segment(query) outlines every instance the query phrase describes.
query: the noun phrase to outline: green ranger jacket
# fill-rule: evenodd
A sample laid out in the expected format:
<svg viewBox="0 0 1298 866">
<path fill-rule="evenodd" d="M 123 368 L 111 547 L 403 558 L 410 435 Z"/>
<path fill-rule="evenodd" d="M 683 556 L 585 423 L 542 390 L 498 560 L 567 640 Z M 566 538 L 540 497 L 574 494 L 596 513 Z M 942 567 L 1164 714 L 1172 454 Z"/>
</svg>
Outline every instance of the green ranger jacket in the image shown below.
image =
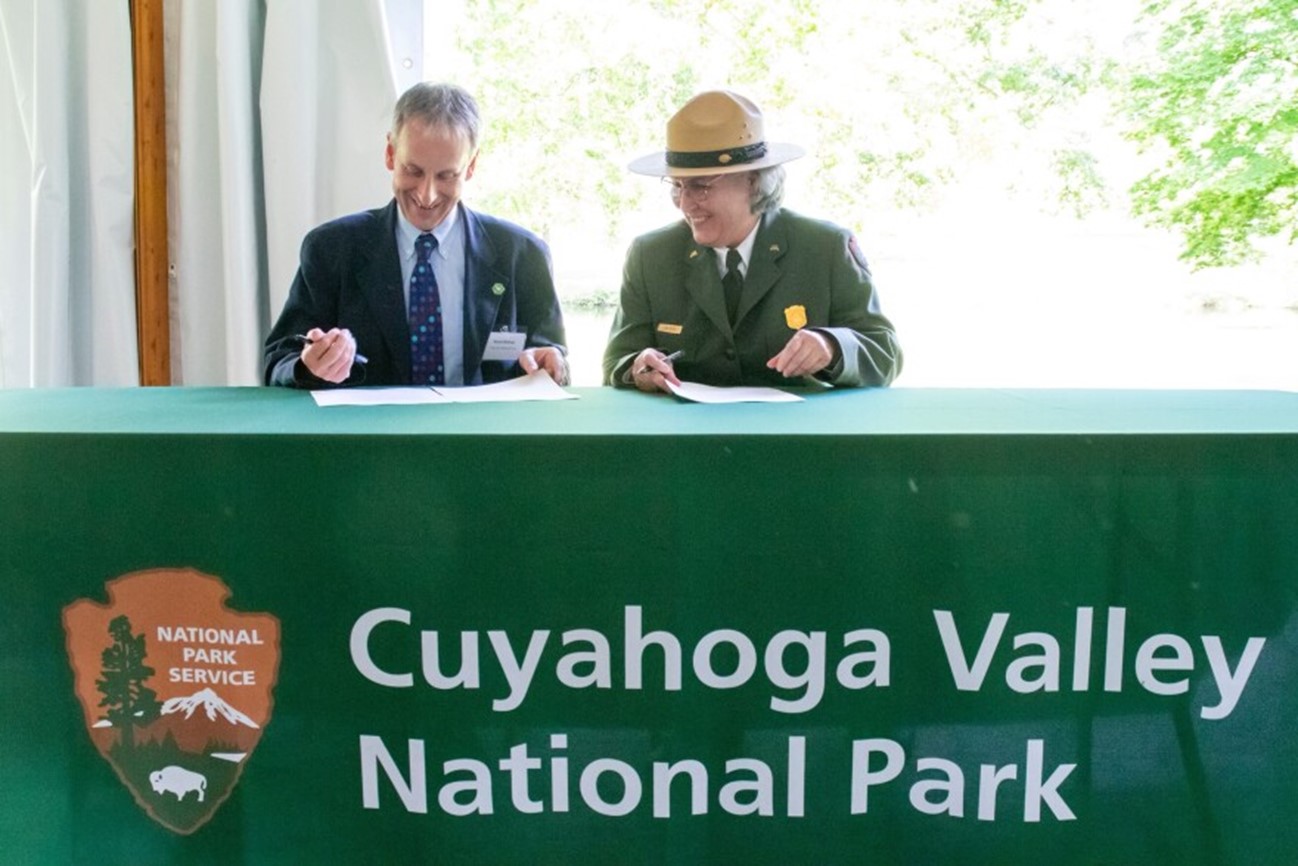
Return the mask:
<svg viewBox="0 0 1298 866">
<path fill-rule="evenodd" d="M 832 338 L 839 348 L 835 362 L 814 377 L 824 383 L 840 386 L 884 386 L 893 381 L 902 367 L 902 354 L 891 323 L 881 312 L 866 262 L 850 232 L 828 222 L 810 219 L 782 209 L 762 215 L 744 282 L 734 327 L 730 325 L 714 249 L 696 243 L 684 220 L 636 239 L 630 247 L 625 264 L 619 304 L 603 359 L 604 382 L 617 386 L 632 386 L 629 370 L 634 358 L 645 348 L 654 347 L 665 353 L 684 350 L 673 366 L 679 379 L 717 386 L 803 384 L 766 367 L 767 361 L 779 353 L 798 328 L 810 327 Z"/>
</svg>

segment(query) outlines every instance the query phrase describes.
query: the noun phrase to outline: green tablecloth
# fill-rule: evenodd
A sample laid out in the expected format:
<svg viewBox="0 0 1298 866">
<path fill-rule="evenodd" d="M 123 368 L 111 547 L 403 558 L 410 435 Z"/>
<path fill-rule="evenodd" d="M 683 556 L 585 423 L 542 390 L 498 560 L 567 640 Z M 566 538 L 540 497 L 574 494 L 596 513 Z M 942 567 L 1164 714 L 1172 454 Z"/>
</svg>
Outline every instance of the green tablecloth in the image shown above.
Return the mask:
<svg viewBox="0 0 1298 866">
<path fill-rule="evenodd" d="M 914 436 L 957 435 L 1294 434 L 1298 429 L 1298 394 L 1268 391 L 1155 391 L 900 389 L 857 391 L 794 391 L 808 397 L 802 403 L 705 405 L 685 403 L 670 397 L 603 388 L 573 388 L 576 401 L 317 408 L 308 392 L 267 388 L 75 389 L 0 392 L 0 432 L 97 433 L 441 435 L 852 435 Z"/>
<path fill-rule="evenodd" d="M 1005 862 L 1289 862 L 1298 843 L 1298 739 L 1288 731 L 1298 705 L 1298 395 L 1268 392 L 1002 391 L 906 390 L 816 393 L 800 404 L 709 406 L 605 389 L 574 389 L 581 399 L 557 403 L 317 408 L 307 393 L 265 389 L 0 391 L 0 573 L 7 611 L 0 639 L 0 845 L 14 862 Z M 215 754 L 243 753 L 236 782 L 198 826 L 164 826 L 193 801 L 179 772 L 133 794 L 99 750 L 106 734 L 87 723 L 106 711 L 79 701 L 64 613 L 82 600 L 108 601 L 106 582 L 146 572 L 187 593 L 192 572 L 221 581 L 230 611 L 269 616 L 279 625 L 273 701 L 251 746 L 218 739 L 189 749 L 201 770 Z M 169 640 L 207 659 L 193 669 L 234 672 L 245 651 L 189 628 L 188 612 L 148 628 L 138 612 L 131 623 L 156 660 Z M 464 672 L 464 646 L 478 650 L 478 680 L 454 688 L 438 678 Z M 182 697 L 202 685 L 165 682 L 170 665 L 156 672 L 159 697 Z M 237 707 L 243 686 L 228 680 L 212 688 Z M 102 628 L 82 669 L 113 641 Z"/>
</svg>

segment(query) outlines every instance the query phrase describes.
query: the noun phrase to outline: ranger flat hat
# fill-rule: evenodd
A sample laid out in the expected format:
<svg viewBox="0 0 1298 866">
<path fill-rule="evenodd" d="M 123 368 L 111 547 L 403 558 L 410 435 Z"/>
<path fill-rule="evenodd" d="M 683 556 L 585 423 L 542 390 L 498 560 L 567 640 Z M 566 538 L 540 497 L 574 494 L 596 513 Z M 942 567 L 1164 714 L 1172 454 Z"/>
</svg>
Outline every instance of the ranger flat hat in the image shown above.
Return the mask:
<svg viewBox="0 0 1298 866">
<path fill-rule="evenodd" d="M 647 175 L 679 177 L 702 176 L 750 171 L 780 164 L 803 156 L 806 152 L 797 145 L 766 141 L 761 111 L 753 102 L 738 94 L 728 91 L 706 91 L 692 98 L 667 123 L 667 150 L 636 159 L 627 166 L 631 172 Z"/>
</svg>

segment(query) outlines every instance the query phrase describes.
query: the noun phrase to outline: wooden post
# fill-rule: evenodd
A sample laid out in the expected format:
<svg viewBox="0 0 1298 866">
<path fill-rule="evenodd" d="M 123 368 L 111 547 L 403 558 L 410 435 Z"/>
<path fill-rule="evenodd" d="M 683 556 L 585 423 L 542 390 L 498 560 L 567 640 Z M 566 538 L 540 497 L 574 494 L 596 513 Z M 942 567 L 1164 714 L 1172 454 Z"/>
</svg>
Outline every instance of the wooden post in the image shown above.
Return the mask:
<svg viewBox="0 0 1298 866">
<path fill-rule="evenodd" d="M 136 294 L 140 381 L 142 385 L 170 385 L 170 364 L 166 158 L 164 56 L 163 41 L 163 0 L 130 0 L 133 60 L 134 64 Z"/>
</svg>

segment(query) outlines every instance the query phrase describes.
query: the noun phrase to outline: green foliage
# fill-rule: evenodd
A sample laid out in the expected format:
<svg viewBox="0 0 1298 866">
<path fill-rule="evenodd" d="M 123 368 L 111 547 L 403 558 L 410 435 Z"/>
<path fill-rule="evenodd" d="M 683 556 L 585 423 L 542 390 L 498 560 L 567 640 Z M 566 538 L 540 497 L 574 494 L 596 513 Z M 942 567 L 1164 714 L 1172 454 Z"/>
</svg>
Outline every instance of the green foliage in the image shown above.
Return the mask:
<svg viewBox="0 0 1298 866">
<path fill-rule="evenodd" d="M 616 309 L 618 302 L 618 292 L 606 288 L 599 288 L 579 297 L 570 299 L 565 302 L 565 308 L 572 310 L 581 310 L 599 313 L 611 312 Z"/>
<path fill-rule="evenodd" d="M 624 168 L 630 159 L 662 147 L 666 121 L 687 99 L 704 88 L 727 87 L 748 95 L 763 107 L 771 139 L 802 143 L 813 157 L 797 167 L 799 206 L 859 227 L 901 208 L 929 208 L 946 186 L 988 154 L 1011 152 L 1048 170 L 1054 147 L 1032 155 L 1026 134 L 1085 94 L 1102 68 L 1085 53 L 1043 48 L 1036 32 L 1052 23 L 1035 15 L 1042 7 L 1072 0 L 966 0 L 954 6 L 942 0 L 862 4 L 790 0 L 754 4 L 737 0 L 629 0 L 616 4 L 537 3 L 526 0 L 466 0 L 456 45 L 468 75 L 453 76 L 477 93 L 488 123 L 474 196 L 479 206 L 520 220 L 544 235 L 578 224 L 593 242 L 616 236 L 626 215 L 662 191 Z M 1068 187 L 1067 206 L 1084 209 L 1091 200 L 1077 182 Z M 597 206 L 604 225 L 595 225 L 591 205 Z"/>
<path fill-rule="evenodd" d="M 488 122 L 474 203 L 524 222 L 545 236 L 577 230 L 593 244 L 616 238 L 627 219 L 661 193 L 656 185 L 625 171 L 628 160 L 662 147 L 666 118 L 702 89 L 728 86 L 762 105 L 772 139 L 804 144 L 811 158 L 794 166 L 790 190 L 795 206 L 862 229 L 900 210 L 922 210 L 935 206 L 951 183 L 996 175 L 1000 190 L 981 184 L 988 193 L 1028 190 L 1045 208 L 1081 215 L 1110 204 L 1110 177 L 1127 155 L 1099 146 L 1115 99 L 1129 138 L 1149 160 L 1129 192 L 1136 215 L 1183 234 L 1184 257 L 1198 267 L 1242 262 L 1256 255 L 1258 240 L 1277 235 L 1293 241 L 1298 209 L 1298 0 L 1144 0 L 1137 34 L 1122 45 L 1095 44 L 1121 20 L 1088 31 L 1086 17 L 1122 10 L 1098 0 L 908 0 L 874 3 L 792 0 L 752 3 L 735 0 L 627 0 L 616 4 L 548 3 L 535 0 L 466 0 L 455 47 L 465 73 L 454 76 L 480 96 Z M 1132 64 L 1124 58 L 1143 35 L 1149 53 Z"/>
<path fill-rule="evenodd" d="M 1124 108 L 1132 123 L 1129 137 L 1160 160 L 1150 173 L 1132 186 L 1133 208 L 1151 222 L 1178 230 L 1185 240 L 1182 257 L 1197 267 L 1231 265 L 1258 258 L 1258 240 L 1278 235 L 1293 243 L 1298 220 L 1298 0 L 1154 0 L 1145 4 L 1143 21 L 1157 36 L 1156 55 L 1136 70 L 1127 83 Z"/>
<path fill-rule="evenodd" d="M 488 72 L 471 84 L 488 118 L 482 166 L 491 178 L 483 208 L 525 219 L 529 226 L 546 236 L 555 226 L 576 219 L 590 219 L 578 203 L 598 202 L 611 231 L 624 212 L 638 205 L 644 191 L 625 182 L 625 155 L 635 147 L 643 129 L 696 86 L 688 69 L 665 69 L 647 52 L 635 53 L 630 45 L 617 46 L 611 37 L 613 18 L 586 17 L 570 9 L 542 9 L 536 3 L 468 0 L 458 46 L 472 68 Z"/>
<path fill-rule="evenodd" d="M 1054 152 L 1054 176 L 1059 184 L 1054 196 L 1061 206 L 1080 217 L 1086 214 L 1095 203 L 1107 204 L 1107 186 L 1100 172 L 1097 157 L 1085 149 L 1064 148 Z"/>
</svg>

